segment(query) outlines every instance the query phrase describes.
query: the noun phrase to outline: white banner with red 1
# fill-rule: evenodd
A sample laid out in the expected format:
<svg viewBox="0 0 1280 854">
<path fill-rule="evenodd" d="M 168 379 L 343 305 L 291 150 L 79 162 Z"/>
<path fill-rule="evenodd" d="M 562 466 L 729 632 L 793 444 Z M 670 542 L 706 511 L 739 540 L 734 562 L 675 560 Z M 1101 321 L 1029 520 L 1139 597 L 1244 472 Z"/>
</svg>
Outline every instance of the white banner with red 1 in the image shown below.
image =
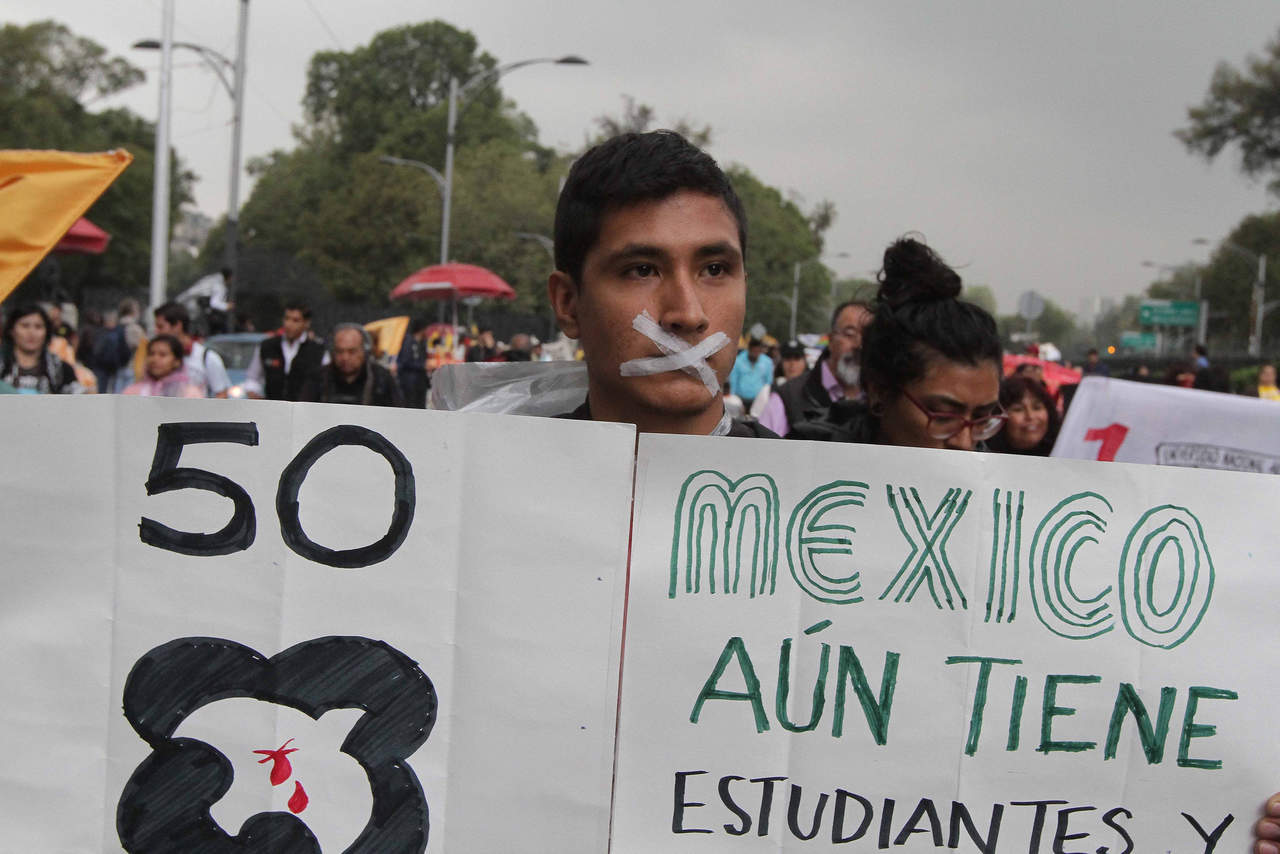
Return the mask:
<svg viewBox="0 0 1280 854">
<path fill-rule="evenodd" d="M 1064 421 L 1051 456 L 1062 458 L 1129 462 L 1273 474 L 1280 473 L 1280 405 L 1270 401 L 1236 395 L 1089 376 L 1081 384 Z"/>
</svg>

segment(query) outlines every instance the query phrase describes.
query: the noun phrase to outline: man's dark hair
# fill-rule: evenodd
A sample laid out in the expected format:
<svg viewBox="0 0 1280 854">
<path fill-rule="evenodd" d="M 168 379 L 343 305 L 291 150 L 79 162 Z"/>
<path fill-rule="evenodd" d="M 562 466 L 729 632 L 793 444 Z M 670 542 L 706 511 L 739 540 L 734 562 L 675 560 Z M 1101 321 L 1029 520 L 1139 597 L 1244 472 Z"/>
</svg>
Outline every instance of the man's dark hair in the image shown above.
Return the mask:
<svg viewBox="0 0 1280 854">
<path fill-rule="evenodd" d="M 283 309 L 283 314 L 292 311 L 297 311 L 301 313 L 305 320 L 310 321 L 312 318 L 312 310 L 308 303 L 301 300 L 292 300 L 286 302 Z"/>
<path fill-rule="evenodd" d="M 412 318 L 409 328 L 410 335 L 415 335 L 427 328 L 431 324 L 427 317 L 419 316 Z"/>
<path fill-rule="evenodd" d="M 555 215 L 554 248 L 556 268 L 580 284 L 585 256 L 598 240 L 605 215 L 640 202 L 661 200 L 681 191 L 694 191 L 721 199 L 737 223 L 740 248 L 745 259 L 747 244 L 747 221 L 744 208 L 728 178 L 712 158 L 674 131 L 661 130 L 652 132 L 620 134 L 590 149 L 573 164 L 559 198 Z"/>
<path fill-rule="evenodd" d="M 1208 355 L 1207 347 L 1203 343 L 1198 343 L 1193 346 L 1193 351 L 1196 356 L 1200 356 L 1207 357 Z"/>
<path fill-rule="evenodd" d="M 872 321 L 863 332 L 862 377 L 865 385 L 896 397 L 906 385 L 923 376 L 932 360 L 940 358 L 975 366 L 987 362 L 1002 365 L 1002 349 L 994 318 L 981 307 L 958 299 L 962 289 L 961 277 L 926 245 L 908 236 L 895 242 L 885 251 L 883 267 L 878 277 L 880 284 Z"/>
<path fill-rule="evenodd" d="M 1086 357 L 1092 355 L 1099 355 L 1097 348 L 1089 348 L 1086 354 Z"/>
<path fill-rule="evenodd" d="M 848 300 L 836 306 L 831 315 L 830 324 L 830 329 L 834 331 L 836 327 L 837 320 L 842 312 L 852 307 L 863 309 L 869 313 L 873 310 L 870 304 L 861 300 Z"/>
<path fill-rule="evenodd" d="M 167 302 L 156 308 L 153 314 L 157 318 L 162 318 L 170 325 L 180 325 L 184 333 L 191 334 L 191 317 L 186 308 L 177 302 Z"/>
</svg>

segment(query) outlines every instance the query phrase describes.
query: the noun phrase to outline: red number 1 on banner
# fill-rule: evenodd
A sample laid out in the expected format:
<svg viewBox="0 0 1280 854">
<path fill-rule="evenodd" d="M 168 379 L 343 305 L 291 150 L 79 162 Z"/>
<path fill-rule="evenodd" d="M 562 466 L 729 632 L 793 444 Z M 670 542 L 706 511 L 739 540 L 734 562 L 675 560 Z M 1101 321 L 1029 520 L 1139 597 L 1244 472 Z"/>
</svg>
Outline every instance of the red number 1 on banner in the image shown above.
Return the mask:
<svg viewBox="0 0 1280 854">
<path fill-rule="evenodd" d="M 1114 423 L 1102 428 L 1093 428 L 1088 430 L 1085 437 L 1086 441 L 1101 441 L 1096 459 L 1100 461 L 1113 461 L 1129 430 L 1128 426 L 1118 423 Z"/>
</svg>

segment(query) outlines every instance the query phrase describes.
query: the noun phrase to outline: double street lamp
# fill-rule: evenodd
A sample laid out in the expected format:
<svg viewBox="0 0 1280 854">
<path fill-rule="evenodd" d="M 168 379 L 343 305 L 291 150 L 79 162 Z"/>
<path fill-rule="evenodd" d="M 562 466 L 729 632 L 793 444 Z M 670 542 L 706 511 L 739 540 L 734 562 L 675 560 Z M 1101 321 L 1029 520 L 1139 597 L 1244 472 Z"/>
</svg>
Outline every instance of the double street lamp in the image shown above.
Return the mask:
<svg viewBox="0 0 1280 854">
<path fill-rule="evenodd" d="M 477 93 L 495 82 L 502 76 L 519 68 L 535 64 L 587 65 L 588 61 L 573 54 L 557 58 L 540 58 L 523 60 L 479 72 L 460 84 L 456 77 L 450 77 L 446 134 L 445 162 L 443 174 L 430 165 L 419 161 L 383 155 L 382 162 L 394 165 L 412 166 L 430 174 L 442 194 L 442 216 L 440 250 L 440 264 L 448 264 L 453 184 L 453 165 L 459 101 Z"/>
<path fill-rule="evenodd" d="M 248 11 L 249 0 L 239 0 L 237 50 L 235 62 L 207 46 L 172 39 L 173 14 L 172 0 L 165 0 L 162 40 L 147 39 L 134 42 L 133 49 L 162 50 L 161 89 L 161 103 L 156 134 L 156 175 L 153 211 L 153 229 L 151 299 L 153 307 L 163 301 L 167 263 L 169 187 L 168 173 L 169 93 L 171 82 L 171 50 L 180 48 L 194 51 L 216 75 L 232 100 L 233 108 L 231 165 L 224 256 L 224 265 L 235 273 L 237 260 L 239 193 Z"/>
<path fill-rule="evenodd" d="M 1250 321 L 1248 341 L 1248 352 L 1251 357 L 1261 356 L 1261 346 L 1264 317 L 1267 311 L 1275 306 L 1265 304 L 1266 256 L 1255 252 L 1230 241 L 1223 241 L 1220 246 L 1257 263 L 1257 274 L 1252 290 L 1250 306 Z M 1205 238 L 1196 238 L 1192 242 L 1198 245 L 1207 245 L 1212 242 Z"/>
</svg>

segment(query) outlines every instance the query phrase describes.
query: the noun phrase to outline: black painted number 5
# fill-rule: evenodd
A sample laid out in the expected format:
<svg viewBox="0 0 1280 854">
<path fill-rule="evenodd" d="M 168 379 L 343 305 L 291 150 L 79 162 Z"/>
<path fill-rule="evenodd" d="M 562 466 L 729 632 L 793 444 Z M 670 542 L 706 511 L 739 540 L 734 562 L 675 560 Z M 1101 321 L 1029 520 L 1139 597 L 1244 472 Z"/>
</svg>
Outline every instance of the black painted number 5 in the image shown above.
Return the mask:
<svg viewBox="0 0 1280 854">
<path fill-rule="evenodd" d="M 139 524 L 141 540 L 151 546 L 183 554 L 198 556 L 226 555 L 247 549 L 256 537 L 256 522 L 253 504 L 245 489 L 224 476 L 200 469 L 177 466 L 183 448 L 187 445 L 209 443 L 231 443 L 254 446 L 259 443 L 257 424 L 229 422 L 160 423 L 155 454 L 145 487 L 148 496 L 184 489 L 200 489 L 228 498 L 233 502 L 233 513 L 226 525 L 214 533 L 198 533 L 179 531 L 143 516 Z"/>
</svg>

